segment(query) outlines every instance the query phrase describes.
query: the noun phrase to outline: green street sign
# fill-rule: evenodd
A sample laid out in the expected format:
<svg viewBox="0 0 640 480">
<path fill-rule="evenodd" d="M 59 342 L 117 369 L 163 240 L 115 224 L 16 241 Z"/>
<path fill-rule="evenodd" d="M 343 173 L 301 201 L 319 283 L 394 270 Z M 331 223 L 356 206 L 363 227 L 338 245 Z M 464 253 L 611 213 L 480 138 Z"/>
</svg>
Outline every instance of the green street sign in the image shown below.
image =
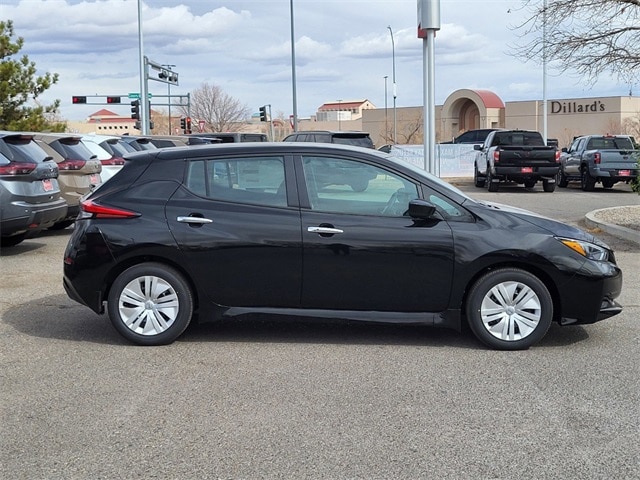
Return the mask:
<svg viewBox="0 0 640 480">
<path fill-rule="evenodd" d="M 140 94 L 138 93 L 129 93 L 128 96 L 129 99 L 140 99 Z M 148 98 L 150 99 L 152 98 L 152 94 L 150 93 L 148 93 Z"/>
</svg>

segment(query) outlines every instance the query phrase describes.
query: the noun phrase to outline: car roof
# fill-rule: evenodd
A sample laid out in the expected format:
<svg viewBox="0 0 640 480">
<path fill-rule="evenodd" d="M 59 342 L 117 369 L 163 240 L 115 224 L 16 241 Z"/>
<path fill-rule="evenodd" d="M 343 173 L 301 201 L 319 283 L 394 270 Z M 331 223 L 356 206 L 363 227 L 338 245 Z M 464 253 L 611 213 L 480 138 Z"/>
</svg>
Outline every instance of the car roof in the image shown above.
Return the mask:
<svg viewBox="0 0 640 480">
<path fill-rule="evenodd" d="M 367 132 L 363 131 L 355 131 L 333 130 L 305 130 L 303 131 L 297 131 L 292 133 L 291 135 L 298 134 L 321 133 L 337 134 L 344 135 L 371 135 Z"/>
<path fill-rule="evenodd" d="M 84 140 L 88 140 L 93 141 L 99 143 L 106 140 L 118 140 L 122 137 L 112 135 L 90 134 L 82 134 L 81 137 Z"/>
<path fill-rule="evenodd" d="M 37 138 L 47 142 L 63 139 L 71 139 L 81 141 L 83 136 L 79 134 L 59 133 L 37 132 L 30 132 L 29 134 L 34 136 L 34 138 Z"/>
</svg>

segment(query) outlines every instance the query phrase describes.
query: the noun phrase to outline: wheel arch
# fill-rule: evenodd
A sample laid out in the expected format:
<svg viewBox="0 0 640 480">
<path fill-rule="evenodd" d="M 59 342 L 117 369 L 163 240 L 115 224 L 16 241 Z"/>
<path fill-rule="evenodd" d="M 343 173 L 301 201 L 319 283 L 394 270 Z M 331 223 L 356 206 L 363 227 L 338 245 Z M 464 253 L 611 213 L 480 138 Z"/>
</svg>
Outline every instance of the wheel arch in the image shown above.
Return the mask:
<svg viewBox="0 0 640 480">
<path fill-rule="evenodd" d="M 552 298 L 553 304 L 553 322 L 559 322 L 562 303 L 559 291 L 551 275 L 543 269 L 531 263 L 511 260 L 499 262 L 487 265 L 475 272 L 466 282 L 463 293 L 460 299 L 460 309 L 464 322 L 468 322 L 466 311 L 467 300 L 472 286 L 484 275 L 489 272 L 503 268 L 515 268 L 526 271 L 535 276 L 544 284 Z"/>
<path fill-rule="evenodd" d="M 102 288 L 103 292 L 102 299 L 108 299 L 111 287 L 117 277 L 130 267 L 146 263 L 152 263 L 161 264 L 170 267 L 178 272 L 188 284 L 193 300 L 194 312 L 198 311 L 200 304 L 200 300 L 198 290 L 195 284 L 190 276 L 183 267 L 176 261 L 161 255 L 138 255 L 129 257 L 117 263 L 108 273 L 105 277 L 104 283 Z"/>
</svg>

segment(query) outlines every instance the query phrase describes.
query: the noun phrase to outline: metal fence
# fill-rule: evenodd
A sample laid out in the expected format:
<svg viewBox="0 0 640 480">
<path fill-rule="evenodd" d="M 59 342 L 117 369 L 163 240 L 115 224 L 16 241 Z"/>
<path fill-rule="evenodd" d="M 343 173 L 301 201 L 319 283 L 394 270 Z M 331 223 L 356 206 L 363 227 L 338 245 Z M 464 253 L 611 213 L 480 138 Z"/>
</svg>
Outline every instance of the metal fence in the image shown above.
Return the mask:
<svg viewBox="0 0 640 480">
<path fill-rule="evenodd" d="M 435 164 L 436 168 L 435 174 L 440 177 L 473 177 L 474 161 L 477 152 L 473 148 L 473 144 L 436 144 L 436 160 Z M 390 150 L 390 154 L 425 170 L 424 145 L 393 145 Z"/>
</svg>

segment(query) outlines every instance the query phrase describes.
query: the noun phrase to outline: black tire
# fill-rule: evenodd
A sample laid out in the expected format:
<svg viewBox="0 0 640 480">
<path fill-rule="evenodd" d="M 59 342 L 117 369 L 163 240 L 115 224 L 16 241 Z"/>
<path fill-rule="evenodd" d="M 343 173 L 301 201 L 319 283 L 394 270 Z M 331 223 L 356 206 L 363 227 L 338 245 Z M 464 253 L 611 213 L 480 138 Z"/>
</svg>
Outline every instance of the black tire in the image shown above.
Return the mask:
<svg viewBox="0 0 640 480">
<path fill-rule="evenodd" d="M 55 231 L 59 230 L 62 230 L 68 227 L 74 223 L 74 220 L 63 220 L 65 221 L 58 222 L 47 229 L 50 230 Z"/>
<path fill-rule="evenodd" d="M 193 296 L 188 284 L 182 275 L 173 268 L 159 263 L 144 263 L 129 268 L 119 275 L 111 286 L 108 297 L 108 311 L 111 322 L 119 333 L 131 342 L 141 345 L 163 345 L 171 343 L 179 337 L 190 323 L 193 312 Z M 153 282 L 153 290 L 146 291 L 149 282 Z"/>
<path fill-rule="evenodd" d="M 26 233 L 16 235 L 8 236 L 4 236 L 0 237 L 0 247 L 6 248 L 15 246 L 22 242 L 26 237 Z"/>
<path fill-rule="evenodd" d="M 477 165 L 474 162 L 474 185 L 477 187 L 481 188 L 485 187 L 486 179 L 485 177 L 480 175 L 478 171 Z"/>
<path fill-rule="evenodd" d="M 543 180 L 543 188 L 544 192 L 546 192 L 551 193 L 555 191 L 556 186 L 556 182 L 554 181 L 547 180 Z"/>
<path fill-rule="evenodd" d="M 486 180 L 487 188 L 489 192 L 497 192 L 499 188 L 499 182 L 494 182 L 493 179 L 490 168 L 488 167 L 487 166 L 487 171 Z"/>
<path fill-rule="evenodd" d="M 603 179 L 602 181 L 602 185 L 604 189 L 611 189 L 616 182 L 614 181 L 616 180 L 608 179 Z"/>
<path fill-rule="evenodd" d="M 491 348 L 503 350 L 516 350 L 527 349 L 542 339 L 550 327 L 553 316 L 553 302 L 550 294 L 543 282 L 529 272 L 516 268 L 502 268 L 487 273 L 477 280 L 470 289 L 466 304 L 466 315 L 469 326 L 478 339 Z"/>
<path fill-rule="evenodd" d="M 588 167 L 584 166 L 581 170 L 581 187 L 583 191 L 593 191 L 595 187 L 596 180 L 591 176 L 589 172 Z"/>
<path fill-rule="evenodd" d="M 524 182 L 524 187 L 528 189 L 531 189 L 535 187 L 536 183 L 537 183 L 535 179 L 526 179 Z"/>
<path fill-rule="evenodd" d="M 557 177 L 557 182 L 558 186 L 562 188 L 566 188 L 568 185 L 568 179 L 564 173 L 562 169 L 561 168 L 558 172 Z"/>
</svg>

